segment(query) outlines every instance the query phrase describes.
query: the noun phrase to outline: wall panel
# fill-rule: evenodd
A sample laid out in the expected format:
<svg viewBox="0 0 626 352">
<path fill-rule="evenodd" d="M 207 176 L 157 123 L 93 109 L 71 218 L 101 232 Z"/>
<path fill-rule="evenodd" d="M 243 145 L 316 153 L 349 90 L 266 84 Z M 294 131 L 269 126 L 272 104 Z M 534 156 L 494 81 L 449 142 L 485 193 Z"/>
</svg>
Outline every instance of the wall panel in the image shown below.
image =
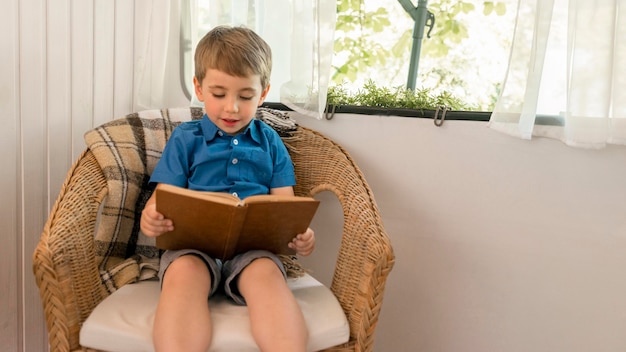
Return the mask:
<svg viewBox="0 0 626 352">
<path fill-rule="evenodd" d="M 93 125 L 98 125 L 111 119 L 114 114 L 114 93 L 115 62 L 114 58 L 115 54 L 115 38 L 114 34 L 115 18 L 115 8 L 116 2 L 108 0 L 94 0 L 94 26 L 93 49 L 94 60 L 93 89 L 94 95 L 93 102 L 94 108 Z"/>
<path fill-rule="evenodd" d="M 114 117 L 120 117 L 132 110 L 133 104 L 132 93 L 133 95 L 133 86 L 134 38 L 134 1 L 120 0 L 115 0 L 115 24 L 114 33 L 115 43 L 114 48 L 115 52 L 114 63 Z"/>
<path fill-rule="evenodd" d="M 0 282 L 3 286 L 3 293 L 0 298 L 0 348 L 7 351 L 16 350 L 20 343 L 18 314 L 21 298 L 18 283 L 18 257 L 20 225 L 20 215 L 17 210 L 18 198 L 16 185 L 18 181 L 19 169 L 18 164 L 19 122 L 18 118 L 19 102 L 19 53 L 18 22 L 19 7 L 18 0 L 8 0 L 3 2 L 3 13 L 5 18 L 0 23 L 0 89 L 0 144 L 0 153 L 5 167 L 0 168 L 0 193 L 2 197 L 0 204 L 0 223 L 2 227 L 0 254 L 2 261 L 0 268 Z"/>
<path fill-rule="evenodd" d="M 136 42 L 151 39 L 143 53 L 154 54 L 153 44 L 160 50 L 168 47 L 168 40 L 179 35 L 168 31 L 169 8 L 178 6 L 178 1 L 132 0 L 3 0 L 2 7 L 4 18 L 0 23 L 0 127 L 0 154 L 4 163 L 0 171 L 0 222 L 2 226 L 0 252 L 0 284 L 5 288 L 0 296 L 0 351 L 39 352 L 48 350 L 47 334 L 41 301 L 32 270 L 32 258 L 51 208 L 57 197 L 68 170 L 85 147 L 84 133 L 95 126 L 132 112 L 136 103 L 132 95 L 136 93 L 136 68 L 152 60 L 167 60 L 173 56 L 160 53 L 154 57 L 144 57 L 139 65 Z M 147 77 L 146 82 L 156 82 L 163 87 L 162 69 L 155 69 L 155 77 Z M 181 102 L 187 101 L 174 83 L 168 98 L 182 97 Z M 163 103 L 159 94 L 146 108 L 161 108 Z M 148 16 L 137 25 L 135 16 Z M 137 38 L 136 30 L 148 31 Z M 149 30 L 159 26 L 166 29 L 156 31 Z M 152 21 L 154 13 L 160 20 Z M 176 43 L 170 47 L 177 50 Z M 176 68 L 177 61 L 171 64 Z"/>
<path fill-rule="evenodd" d="M 488 128 L 483 121 L 445 121 L 442 127 L 435 127 L 430 119 L 338 114 L 331 121 L 317 120 L 296 114 L 297 123 L 317 130 L 339 142 L 357 162 L 371 186 L 396 254 L 396 263 L 388 279 L 379 323 L 376 333 L 374 351 L 466 352 L 551 352 L 626 351 L 626 281 L 624 272 L 626 241 L 626 146 L 610 146 L 602 150 L 587 150 L 569 147 L 556 139 L 538 138 L 530 141 L 514 138 Z M 330 263 L 337 256 L 330 245 L 342 223 L 325 219 L 315 223 L 316 251 L 307 259 L 313 274 L 331 278 Z"/>
<path fill-rule="evenodd" d="M 47 124 L 46 128 L 47 138 L 47 159 L 49 178 L 49 192 L 51 196 L 48 201 L 51 207 L 56 198 L 52 195 L 58 193 L 67 171 L 71 165 L 72 138 L 68 138 L 72 133 L 71 125 L 72 121 L 71 108 L 72 77 L 71 42 L 71 5 L 70 0 L 55 0 L 47 8 L 47 28 L 46 32 L 47 54 L 46 78 L 47 82 Z"/>
<path fill-rule="evenodd" d="M 75 160 L 85 148 L 83 133 L 93 126 L 94 116 L 94 79 L 95 75 L 94 62 L 94 36 L 95 32 L 94 5 L 94 0 L 71 0 L 71 104 L 72 154 L 71 159 Z"/>
<path fill-rule="evenodd" d="M 48 189 L 47 130 L 48 117 L 47 104 L 48 99 L 47 72 L 47 46 L 46 37 L 48 19 L 46 2 L 38 0 L 24 0 L 19 2 L 19 36 L 20 40 L 19 89 L 21 98 L 19 107 L 20 135 L 19 159 L 22 178 L 17 183 L 20 200 L 17 208 L 21 215 L 22 222 L 21 241 L 18 246 L 18 287 L 22 290 L 21 294 L 23 307 L 30 308 L 23 310 L 20 333 L 24 351 L 40 351 L 44 349 L 42 310 L 29 307 L 41 307 L 41 304 L 32 273 L 31 256 L 41 232 L 48 208 L 47 199 Z"/>
</svg>

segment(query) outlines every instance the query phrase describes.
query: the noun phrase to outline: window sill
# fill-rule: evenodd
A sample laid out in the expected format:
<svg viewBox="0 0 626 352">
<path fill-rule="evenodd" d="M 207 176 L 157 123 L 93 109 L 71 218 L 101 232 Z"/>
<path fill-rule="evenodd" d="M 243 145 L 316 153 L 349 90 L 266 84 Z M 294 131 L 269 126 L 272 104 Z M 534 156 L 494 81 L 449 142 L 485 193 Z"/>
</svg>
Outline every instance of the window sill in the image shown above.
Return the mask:
<svg viewBox="0 0 626 352">
<path fill-rule="evenodd" d="M 334 113 L 344 113 L 370 115 L 393 116 L 416 118 L 423 118 L 434 119 L 437 113 L 440 120 L 441 118 L 441 111 L 431 110 L 421 110 L 401 108 L 387 108 L 369 107 L 349 105 L 340 105 L 334 107 Z M 446 112 L 445 120 L 477 121 L 488 122 L 492 112 L 488 111 L 459 111 L 451 110 Z M 536 115 L 535 125 L 558 126 L 564 126 L 564 120 L 562 116 L 554 115 Z M 293 110 L 281 103 L 265 102 L 262 106 L 278 110 L 289 111 Z"/>
<path fill-rule="evenodd" d="M 421 110 L 401 108 L 387 108 L 369 107 L 349 105 L 340 105 L 334 107 L 334 113 L 345 113 L 369 115 L 395 116 L 417 118 L 426 118 L 433 119 L 436 114 L 437 110 Z M 456 120 L 479 121 L 485 122 L 489 120 L 491 112 L 463 111 L 446 111 L 445 120 Z M 285 111 L 293 111 L 282 103 L 265 102 L 262 106 Z"/>
</svg>

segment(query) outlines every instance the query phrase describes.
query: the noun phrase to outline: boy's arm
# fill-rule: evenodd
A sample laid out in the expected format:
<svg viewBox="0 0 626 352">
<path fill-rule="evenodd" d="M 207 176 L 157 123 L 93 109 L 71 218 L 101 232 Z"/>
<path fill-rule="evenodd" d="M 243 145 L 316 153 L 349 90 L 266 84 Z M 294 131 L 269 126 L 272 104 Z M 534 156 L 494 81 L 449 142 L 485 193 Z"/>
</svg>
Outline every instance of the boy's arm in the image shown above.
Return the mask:
<svg viewBox="0 0 626 352">
<path fill-rule="evenodd" d="M 284 186 L 286 187 L 271 188 L 270 190 L 270 194 L 276 195 L 280 195 L 293 196 L 294 194 L 293 187 L 289 186 Z"/>
<path fill-rule="evenodd" d="M 140 225 L 140 229 L 146 236 L 153 237 L 158 236 L 166 232 L 174 230 L 173 223 L 170 219 L 166 219 L 163 215 L 156 210 L 156 197 L 154 192 L 146 203 L 146 204 L 141 214 Z"/>
</svg>

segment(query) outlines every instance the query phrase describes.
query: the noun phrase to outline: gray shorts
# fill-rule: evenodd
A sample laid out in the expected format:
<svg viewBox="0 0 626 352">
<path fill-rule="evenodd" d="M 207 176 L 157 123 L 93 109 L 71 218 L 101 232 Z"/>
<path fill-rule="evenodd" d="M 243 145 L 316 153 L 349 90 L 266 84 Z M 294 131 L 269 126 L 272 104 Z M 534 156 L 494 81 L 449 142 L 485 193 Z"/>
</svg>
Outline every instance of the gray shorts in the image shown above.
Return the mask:
<svg viewBox="0 0 626 352">
<path fill-rule="evenodd" d="M 246 305 L 245 299 L 241 295 L 238 289 L 236 279 L 243 269 L 249 265 L 254 260 L 260 258 L 268 258 L 273 260 L 286 278 L 286 271 L 280 259 L 274 254 L 268 251 L 258 250 L 249 251 L 238 255 L 231 259 L 224 262 L 218 259 L 214 259 L 203 252 L 191 249 L 186 249 L 182 250 L 166 250 L 161 256 L 158 276 L 161 282 L 168 267 L 175 259 L 185 255 L 196 255 L 204 261 L 208 268 L 212 277 L 209 297 L 216 293 L 221 286 L 225 294 L 232 299 L 236 303 L 240 305 Z M 222 286 L 222 278 L 224 278 Z"/>
</svg>

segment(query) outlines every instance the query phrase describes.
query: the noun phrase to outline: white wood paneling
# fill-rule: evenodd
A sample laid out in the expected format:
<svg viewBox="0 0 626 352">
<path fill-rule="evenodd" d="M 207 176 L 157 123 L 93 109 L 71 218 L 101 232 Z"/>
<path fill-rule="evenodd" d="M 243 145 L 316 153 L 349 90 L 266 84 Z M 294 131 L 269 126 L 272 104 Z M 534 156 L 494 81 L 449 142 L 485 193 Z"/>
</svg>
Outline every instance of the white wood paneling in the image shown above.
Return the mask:
<svg viewBox="0 0 626 352">
<path fill-rule="evenodd" d="M 94 0 L 94 44 L 93 48 L 94 58 L 93 90 L 94 94 L 93 102 L 94 108 L 93 125 L 98 125 L 110 120 L 114 114 L 114 92 L 115 62 L 114 58 L 115 54 L 114 44 L 115 8 L 115 2 L 108 0 Z"/>
<path fill-rule="evenodd" d="M 0 298 L 0 347 L 5 350 L 16 350 L 20 343 L 18 313 L 20 309 L 20 295 L 21 291 L 18 285 L 18 245 L 20 229 L 20 215 L 17 210 L 18 198 L 16 186 L 19 174 L 18 161 L 19 122 L 18 118 L 19 102 L 19 84 L 18 71 L 19 67 L 18 12 L 19 8 L 18 0 L 6 0 L 2 4 L 4 18 L 0 23 L 0 76 L 0 131 L 0 154 L 2 158 L 4 167 L 0 168 L 0 193 L 2 197 L 0 204 L 0 222 L 2 229 L 0 255 L 2 262 L 0 266 L 0 283 L 3 287 L 3 293 Z"/>
<path fill-rule="evenodd" d="M 94 116 L 94 93 L 95 89 L 94 80 L 95 75 L 94 62 L 94 36 L 95 32 L 94 5 L 94 0 L 71 0 L 71 88 L 72 160 L 76 159 L 85 148 L 83 133 L 93 126 Z"/>
<path fill-rule="evenodd" d="M 46 329 L 42 306 L 32 271 L 32 256 L 53 203 L 72 163 L 85 148 L 84 133 L 95 126 L 130 113 L 135 105 L 133 100 L 136 53 L 135 1 L 118 0 L 3 0 L 2 7 L 4 18 L 0 23 L 0 133 L 0 151 L 5 167 L 0 168 L 0 223 L 2 227 L 0 282 L 4 288 L 0 301 L 0 351 L 44 351 L 48 349 Z M 152 0 L 142 0 L 142 11 L 154 11 Z M 160 32 L 156 38 L 158 45 L 167 46 L 167 38 Z M 147 38 L 154 34 L 144 34 L 139 40 Z M 159 3 L 159 9 L 169 6 Z M 182 96 L 179 89 L 176 96 Z"/>
<path fill-rule="evenodd" d="M 72 87 L 71 33 L 71 5 L 70 0 L 54 0 L 47 8 L 47 26 L 46 36 L 47 50 L 46 54 L 47 62 L 46 77 L 47 93 L 47 124 L 46 128 L 47 138 L 47 163 L 49 167 L 49 192 L 50 196 L 48 200 L 50 207 L 55 200 L 54 194 L 57 194 L 68 170 L 72 163 L 72 138 L 68 138 L 71 134 L 72 129 L 71 100 Z"/>
<path fill-rule="evenodd" d="M 29 309 L 42 306 L 32 272 L 31 257 L 42 230 L 47 213 L 48 173 L 47 146 L 46 142 L 48 134 L 47 129 L 48 113 L 46 109 L 48 100 L 47 83 L 47 49 L 46 34 L 48 21 L 46 2 L 38 0 L 24 0 L 19 2 L 19 11 L 20 65 L 19 69 L 20 93 L 19 117 L 20 121 L 20 158 L 22 177 L 17 183 L 19 192 L 18 210 L 22 215 L 21 245 L 18 252 L 18 285 L 21 289 L 22 305 L 29 308 L 23 310 L 20 335 L 24 351 L 40 351 L 45 349 L 43 317 L 41 309 Z"/>
<path fill-rule="evenodd" d="M 133 81 L 134 43 L 134 1 L 120 0 L 115 0 L 115 26 L 114 30 L 115 34 L 114 81 L 114 117 L 120 117 L 126 114 L 133 109 L 133 102 L 132 98 L 133 90 Z"/>
</svg>

